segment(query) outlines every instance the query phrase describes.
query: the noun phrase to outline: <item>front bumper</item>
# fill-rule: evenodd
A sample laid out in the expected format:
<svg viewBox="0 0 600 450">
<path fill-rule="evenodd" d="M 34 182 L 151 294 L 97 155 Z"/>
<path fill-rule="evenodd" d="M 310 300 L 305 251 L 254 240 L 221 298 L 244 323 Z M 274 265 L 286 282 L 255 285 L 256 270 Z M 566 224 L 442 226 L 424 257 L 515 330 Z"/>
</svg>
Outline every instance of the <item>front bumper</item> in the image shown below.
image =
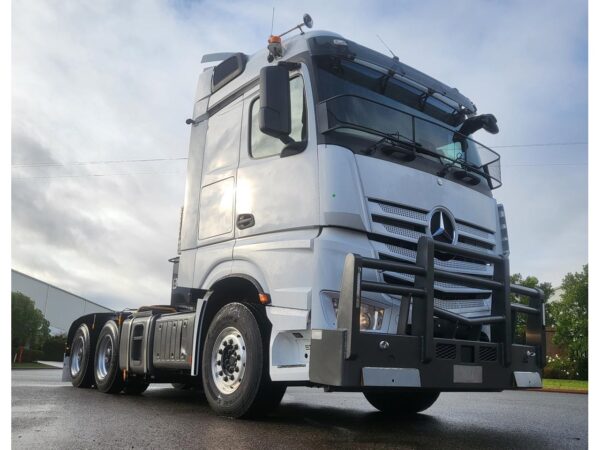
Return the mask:
<svg viewBox="0 0 600 450">
<path fill-rule="evenodd" d="M 410 389 L 415 388 L 449 391 L 456 390 L 500 390 L 513 388 L 541 387 L 541 374 L 545 361 L 544 335 L 545 329 L 543 295 L 541 290 L 511 285 L 508 258 L 483 253 L 437 242 L 429 237 L 422 237 L 418 244 L 416 265 L 365 258 L 350 253 L 346 258 L 338 308 L 337 329 L 312 331 L 309 378 L 312 383 L 343 389 L 394 388 Z M 410 334 L 385 334 L 360 332 L 359 322 L 361 291 L 388 293 L 412 298 L 412 324 Z M 491 316 L 479 318 L 467 318 L 434 306 L 434 279 L 493 290 Z M 434 269 L 433 257 L 436 250 L 493 263 L 495 268 L 493 279 L 459 274 Z M 434 338 L 434 316 L 466 325 L 491 325 L 491 342 L 487 342 Z M 409 287 L 362 280 L 363 269 L 392 271 L 415 275 L 415 287 Z M 514 327 L 517 313 L 527 314 L 526 344 L 522 345 L 513 343 Z M 529 306 L 510 303 L 510 292 L 529 298 Z"/>
</svg>

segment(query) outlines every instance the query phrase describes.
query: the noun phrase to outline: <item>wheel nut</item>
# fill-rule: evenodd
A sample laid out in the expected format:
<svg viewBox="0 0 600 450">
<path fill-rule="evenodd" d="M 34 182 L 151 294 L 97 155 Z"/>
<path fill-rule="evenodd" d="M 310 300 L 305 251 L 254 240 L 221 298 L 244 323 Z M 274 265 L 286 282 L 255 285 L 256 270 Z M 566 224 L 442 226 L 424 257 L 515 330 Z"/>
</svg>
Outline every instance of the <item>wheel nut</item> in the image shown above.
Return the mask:
<svg viewBox="0 0 600 450">
<path fill-rule="evenodd" d="M 217 366 L 220 366 L 221 365 L 221 361 L 217 361 Z"/>
<path fill-rule="evenodd" d="M 228 343 L 230 344 L 228 345 L 233 345 L 233 340 L 231 339 L 229 339 Z"/>
<path fill-rule="evenodd" d="M 235 372 L 239 372 L 239 368 L 237 366 L 235 369 Z"/>
<path fill-rule="evenodd" d="M 239 360 L 241 359 L 241 356 L 239 355 L 238 354 L 236 359 Z"/>
<path fill-rule="evenodd" d="M 222 376 L 223 375 L 223 371 L 219 371 L 219 375 Z"/>
</svg>

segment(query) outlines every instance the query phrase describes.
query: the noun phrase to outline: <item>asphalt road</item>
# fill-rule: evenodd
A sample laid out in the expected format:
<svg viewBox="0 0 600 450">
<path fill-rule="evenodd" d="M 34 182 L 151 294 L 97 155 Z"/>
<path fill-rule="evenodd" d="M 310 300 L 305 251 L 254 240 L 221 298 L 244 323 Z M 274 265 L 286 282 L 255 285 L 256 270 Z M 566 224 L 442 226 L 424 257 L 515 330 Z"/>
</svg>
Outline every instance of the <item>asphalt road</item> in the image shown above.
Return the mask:
<svg viewBox="0 0 600 450">
<path fill-rule="evenodd" d="M 280 407 L 273 415 L 260 421 L 232 420 L 215 416 L 201 395 L 173 389 L 170 385 L 156 385 L 139 397 L 102 394 L 95 390 L 74 388 L 68 383 L 60 382 L 61 370 L 12 370 L 12 448 L 40 448 L 80 449 L 89 448 L 256 448 L 264 450 L 302 448 L 451 448 L 455 449 L 480 448 L 587 448 L 587 395 L 509 391 L 501 393 L 444 393 L 430 410 L 411 419 L 395 419 L 384 416 L 369 405 L 360 393 L 324 393 L 321 389 L 289 388 Z"/>
</svg>

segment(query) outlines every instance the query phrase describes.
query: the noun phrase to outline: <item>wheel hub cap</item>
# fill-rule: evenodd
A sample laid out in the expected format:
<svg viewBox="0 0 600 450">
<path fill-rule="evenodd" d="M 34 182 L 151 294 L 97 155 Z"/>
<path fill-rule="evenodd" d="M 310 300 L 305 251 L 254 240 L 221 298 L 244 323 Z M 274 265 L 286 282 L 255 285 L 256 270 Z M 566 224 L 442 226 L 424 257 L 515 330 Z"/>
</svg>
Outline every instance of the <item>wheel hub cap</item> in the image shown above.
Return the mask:
<svg viewBox="0 0 600 450">
<path fill-rule="evenodd" d="M 244 339 L 241 333 L 234 327 L 226 327 L 218 336 L 213 347 L 211 365 L 213 381 L 219 391 L 224 394 L 231 394 L 238 388 L 243 379 L 246 363 L 246 347 Z"/>
</svg>

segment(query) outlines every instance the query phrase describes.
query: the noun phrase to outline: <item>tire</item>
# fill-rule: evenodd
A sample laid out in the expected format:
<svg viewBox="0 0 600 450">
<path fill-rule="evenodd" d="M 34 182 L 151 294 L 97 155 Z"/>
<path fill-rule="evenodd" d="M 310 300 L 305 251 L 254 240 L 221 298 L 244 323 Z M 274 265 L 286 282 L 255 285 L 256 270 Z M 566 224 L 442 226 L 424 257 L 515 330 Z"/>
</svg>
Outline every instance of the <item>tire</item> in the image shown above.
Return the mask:
<svg viewBox="0 0 600 450">
<path fill-rule="evenodd" d="M 124 394 L 129 395 L 140 395 L 148 389 L 149 383 L 144 382 L 136 380 L 128 380 L 125 384 L 123 388 Z"/>
<path fill-rule="evenodd" d="M 373 391 L 363 393 L 368 402 L 378 410 L 387 414 L 394 415 L 412 415 L 423 411 L 430 407 L 439 398 L 440 391 L 402 392 L 377 392 Z"/>
<path fill-rule="evenodd" d="M 86 324 L 81 324 L 75 334 L 71 346 L 69 368 L 72 385 L 79 388 L 88 388 L 92 386 L 94 381 L 93 368 L 93 358 L 91 354 L 92 350 L 90 330 Z"/>
<path fill-rule="evenodd" d="M 106 323 L 101 330 L 97 341 L 94 359 L 94 377 L 97 388 L 100 392 L 115 394 L 121 392 L 124 386 L 124 382 L 120 373 L 119 366 L 119 330 L 117 324 L 111 320 Z"/>
<path fill-rule="evenodd" d="M 229 303 L 219 310 L 213 319 L 207 333 L 202 354 L 202 380 L 206 397 L 213 410 L 221 415 L 236 418 L 250 418 L 264 416 L 279 404 L 287 388 L 284 384 L 272 382 L 269 375 L 268 322 L 258 309 L 252 305 L 237 303 Z"/>
</svg>

